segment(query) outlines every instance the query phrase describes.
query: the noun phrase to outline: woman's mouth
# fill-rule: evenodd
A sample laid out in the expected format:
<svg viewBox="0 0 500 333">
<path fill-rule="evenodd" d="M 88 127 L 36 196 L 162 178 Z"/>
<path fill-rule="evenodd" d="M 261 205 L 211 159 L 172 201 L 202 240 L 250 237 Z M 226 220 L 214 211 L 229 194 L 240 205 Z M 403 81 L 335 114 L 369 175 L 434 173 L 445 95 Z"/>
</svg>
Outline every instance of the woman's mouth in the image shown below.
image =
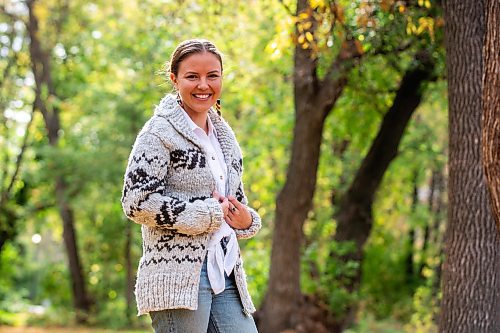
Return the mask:
<svg viewBox="0 0 500 333">
<path fill-rule="evenodd" d="M 193 97 L 200 100 L 208 100 L 211 96 L 211 94 L 192 94 Z"/>
</svg>

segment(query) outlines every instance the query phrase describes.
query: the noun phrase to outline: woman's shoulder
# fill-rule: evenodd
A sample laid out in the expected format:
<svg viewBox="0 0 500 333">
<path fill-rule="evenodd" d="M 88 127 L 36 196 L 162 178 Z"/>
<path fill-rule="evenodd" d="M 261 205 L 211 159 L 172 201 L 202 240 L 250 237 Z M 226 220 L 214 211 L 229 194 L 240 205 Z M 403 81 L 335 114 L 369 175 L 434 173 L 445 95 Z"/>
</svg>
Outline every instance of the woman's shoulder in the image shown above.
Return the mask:
<svg viewBox="0 0 500 333">
<path fill-rule="evenodd" d="M 167 119 L 163 117 L 156 114 L 154 114 L 148 121 L 145 126 L 149 132 L 159 135 L 162 135 L 167 134 L 173 131 L 173 127 L 170 121 Z"/>
<path fill-rule="evenodd" d="M 175 107 L 173 97 L 170 95 L 166 95 L 160 100 L 159 104 L 154 107 L 154 112 L 150 119 L 145 123 L 142 129 L 139 134 L 148 133 L 161 137 L 167 135 L 173 131 L 173 127 L 171 123 L 168 119 L 172 112 L 174 107 Z"/>
</svg>

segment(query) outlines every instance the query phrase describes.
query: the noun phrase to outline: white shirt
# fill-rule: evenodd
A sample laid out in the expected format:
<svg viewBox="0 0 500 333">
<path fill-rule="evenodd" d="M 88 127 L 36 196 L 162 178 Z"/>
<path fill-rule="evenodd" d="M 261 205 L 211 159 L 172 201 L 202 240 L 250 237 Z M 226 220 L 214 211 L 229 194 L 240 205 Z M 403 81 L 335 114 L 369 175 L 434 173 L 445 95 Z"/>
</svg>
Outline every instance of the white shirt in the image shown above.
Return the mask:
<svg viewBox="0 0 500 333">
<path fill-rule="evenodd" d="M 212 234 L 208 244 L 207 261 L 207 271 L 211 287 L 216 295 L 225 290 L 225 280 L 224 271 L 228 276 L 232 271 L 238 258 L 239 248 L 235 232 L 224 220 L 220 229 Z M 201 143 L 207 155 L 208 164 L 216 182 L 218 192 L 222 195 L 226 196 L 227 166 L 225 162 L 223 153 L 216 135 L 215 129 L 209 117 L 207 117 L 208 129 L 208 136 L 203 129 L 196 125 L 186 112 L 183 112 L 191 128 Z M 230 237 L 226 247 L 226 254 L 225 256 L 220 242 L 223 237 Z"/>
</svg>

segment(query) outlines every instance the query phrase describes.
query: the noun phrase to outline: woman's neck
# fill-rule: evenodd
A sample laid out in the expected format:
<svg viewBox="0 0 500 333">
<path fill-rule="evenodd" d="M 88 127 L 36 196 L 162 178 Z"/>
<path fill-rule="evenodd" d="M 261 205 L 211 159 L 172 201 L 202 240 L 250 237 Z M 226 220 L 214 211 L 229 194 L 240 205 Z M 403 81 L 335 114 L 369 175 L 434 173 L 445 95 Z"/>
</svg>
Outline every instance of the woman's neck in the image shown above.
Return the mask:
<svg viewBox="0 0 500 333">
<path fill-rule="evenodd" d="M 208 134 L 208 124 L 207 120 L 208 116 L 208 110 L 205 112 L 196 112 L 185 110 L 185 111 L 195 124 L 202 129 L 203 129 L 206 134 Z"/>
</svg>

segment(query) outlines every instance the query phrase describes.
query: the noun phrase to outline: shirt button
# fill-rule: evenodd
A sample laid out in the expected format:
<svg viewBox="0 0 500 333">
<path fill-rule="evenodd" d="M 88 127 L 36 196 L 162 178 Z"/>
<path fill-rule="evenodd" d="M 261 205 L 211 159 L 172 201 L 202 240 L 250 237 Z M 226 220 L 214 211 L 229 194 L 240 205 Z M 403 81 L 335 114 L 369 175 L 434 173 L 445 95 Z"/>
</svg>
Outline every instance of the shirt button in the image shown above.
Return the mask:
<svg viewBox="0 0 500 333">
<path fill-rule="evenodd" d="M 223 180 L 223 176 L 221 174 L 220 179 Z"/>
<path fill-rule="evenodd" d="M 215 160 L 215 157 L 214 156 L 210 157 L 213 159 L 211 160 Z"/>
</svg>

